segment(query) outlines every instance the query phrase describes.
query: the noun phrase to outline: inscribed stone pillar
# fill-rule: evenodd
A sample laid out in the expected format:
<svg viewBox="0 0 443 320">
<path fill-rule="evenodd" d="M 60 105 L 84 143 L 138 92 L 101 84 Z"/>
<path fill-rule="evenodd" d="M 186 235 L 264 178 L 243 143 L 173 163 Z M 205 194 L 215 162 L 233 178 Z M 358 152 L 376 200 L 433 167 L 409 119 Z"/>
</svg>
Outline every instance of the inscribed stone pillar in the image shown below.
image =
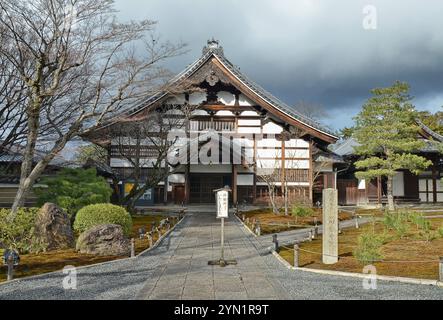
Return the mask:
<svg viewBox="0 0 443 320">
<path fill-rule="evenodd" d="M 327 188 L 323 190 L 323 241 L 322 260 L 324 264 L 333 264 L 338 262 L 338 194 L 336 189 Z"/>
</svg>

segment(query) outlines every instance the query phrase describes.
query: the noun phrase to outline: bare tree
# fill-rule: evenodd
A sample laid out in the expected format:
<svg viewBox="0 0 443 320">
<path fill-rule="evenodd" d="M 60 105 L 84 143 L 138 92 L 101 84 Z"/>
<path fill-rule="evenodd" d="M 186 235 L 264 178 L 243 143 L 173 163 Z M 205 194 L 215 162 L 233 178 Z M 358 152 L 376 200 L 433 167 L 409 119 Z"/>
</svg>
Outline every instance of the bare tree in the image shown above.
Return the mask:
<svg viewBox="0 0 443 320">
<path fill-rule="evenodd" d="M 110 131 L 111 137 L 113 143 L 111 147 L 113 156 L 116 155 L 130 164 L 131 170 L 129 175 L 124 178 L 132 180 L 133 186 L 129 193 L 121 198 L 121 204 L 126 206 L 128 210 L 133 211 L 136 202 L 147 190 L 155 187 L 161 182 L 166 180 L 170 173 L 170 164 L 168 160 L 169 153 L 173 152 L 179 137 L 168 135 L 172 130 L 183 130 L 184 134 L 190 116 L 191 110 L 196 107 L 186 104 L 178 106 L 163 105 L 152 110 L 138 117 L 125 119 L 119 119 Z M 167 191 L 165 182 L 165 193 Z"/>
<path fill-rule="evenodd" d="M 0 5 L 0 26 L 5 29 L 6 45 L 0 48 L 0 59 L 7 61 L 11 69 L 17 69 L 23 82 L 26 99 L 25 107 L 27 136 L 21 171 L 20 185 L 9 218 L 14 219 L 17 208 L 23 205 L 25 196 L 51 160 L 63 149 L 67 142 L 86 129 L 90 130 L 102 124 L 107 117 L 128 106 L 142 101 L 161 85 L 168 73 L 158 65 L 162 60 L 182 53 L 183 46 L 159 42 L 155 37 L 147 38 L 147 34 L 154 29 L 155 22 L 147 20 L 137 22 L 119 23 L 114 16 L 113 1 L 109 0 L 1 0 Z M 42 125 L 48 126 L 48 131 L 52 136 L 53 142 L 46 155 L 34 165 L 32 159 L 39 139 Z M 135 48 L 140 43 L 145 43 L 147 50 L 140 59 Z"/>
</svg>

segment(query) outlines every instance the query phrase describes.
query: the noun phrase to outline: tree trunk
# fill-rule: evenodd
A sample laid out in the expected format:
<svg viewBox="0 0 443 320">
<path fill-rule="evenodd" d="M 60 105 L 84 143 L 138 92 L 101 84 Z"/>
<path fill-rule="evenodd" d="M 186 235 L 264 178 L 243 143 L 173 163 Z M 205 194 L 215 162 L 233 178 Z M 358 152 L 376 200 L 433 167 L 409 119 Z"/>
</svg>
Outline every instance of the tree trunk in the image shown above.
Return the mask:
<svg viewBox="0 0 443 320">
<path fill-rule="evenodd" d="M 387 192 L 388 206 L 388 210 L 392 211 L 395 210 L 394 200 L 393 195 L 393 178 L 392 176 L 388 176 L 387 181 Z"/>
</svg>

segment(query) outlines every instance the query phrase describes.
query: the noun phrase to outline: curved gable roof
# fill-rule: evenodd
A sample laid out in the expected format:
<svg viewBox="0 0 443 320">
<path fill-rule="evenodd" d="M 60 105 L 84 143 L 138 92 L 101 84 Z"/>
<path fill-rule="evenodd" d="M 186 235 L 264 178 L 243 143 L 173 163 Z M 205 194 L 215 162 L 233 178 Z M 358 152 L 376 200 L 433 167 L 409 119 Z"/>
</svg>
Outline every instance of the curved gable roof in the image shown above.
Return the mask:
<svg viewBox="0 0 443 320">
<path fill-rule="evenodd" d="M 245 75 L 224 56 L 222 47 L 218 46 L 218 42 L 214 40 L 208 42 L 208 46 L 204 47 L 202 56 L 180 73 L 168 81 L 168 85 L 172 86 L 180 83 L 188 79 L 209 61 L 214 58 L 219 65 L 251 93 L 251 99 L 257 98 L 289 118 L 294 120 L 313 132 L 318 134 L 329 142 L 335 142 L 338 138 L 334 133 L 317 122 L 281 101 Z M 102 127 L 104 127 L 114 123 L 115 119 L 122 116 L 132 116 L 142 111 L 164 98 L 169 94 L 167 91 L 159 91 L 153 95 L 137 104 L 137 105 L 109 119 Z"/>
</svg>

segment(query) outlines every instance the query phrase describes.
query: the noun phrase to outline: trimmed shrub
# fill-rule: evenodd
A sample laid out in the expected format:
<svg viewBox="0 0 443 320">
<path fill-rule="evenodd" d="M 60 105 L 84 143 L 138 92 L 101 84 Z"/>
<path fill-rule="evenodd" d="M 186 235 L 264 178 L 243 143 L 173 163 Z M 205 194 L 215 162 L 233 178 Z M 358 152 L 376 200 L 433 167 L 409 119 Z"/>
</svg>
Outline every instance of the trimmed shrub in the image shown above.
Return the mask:
<svg viewBox="0 0 443 320">
<path fill-rule="evenodd" d="M 37 245 L 33 240 L 33 230 L 36 217 L 39 210 L 38 208 L 20 208 L 17 212 L 14 222 L 10 223 L 6 220 L 10 212 L 10 209 L 0 209 L 0 248 L 6 249 L 8 248 L 17 250 L 21 253 L 27 253 L 33 251 L 38 250 Z"/>
<path fill-rule="evenodd" d="M 365 264 L 374 262 L 383 258 L 381 251 L 381 247 L 384 242 L 384 237 L 371 232 L 372 233 L 365 233 L 361 234 L 358 238 L 358 244 L 354 251 L 354 255 L 359 262 Z"/>
<path fill-rule="evenodd" d="M 108 203 L 112 194 L 112 190 L 106 180 L 102 177 L 97 176 L 95 168 L 87 169 L 78 169 L 66 168 L 58 172 L 57 176 L 45 177 L 41 179 L 40 184 L 46 187 L 42 187 L 34 188 L 35 192 L 38 197 L 38 203 L 40 206 L 47 202 L 54 203 L 66 210 L 71 217 L 74 217 L 78 210 L 86 205 L 100 203 Z"/>
<path fill-rule="evenodd" d="M 314 214 L 314 210 L 312 208 L 305 206 L 293 206 L 291 209 L 291 215 L 297 217 L 304 217 L 309 216 Z"/>
<path fill-rule="evenodd" d="M 81 209 L 77 213 L 76 218 L 74 224 L 74 230 L 79 233 L 83 232 L 95 226 L 105 224 L 117 224 L 122 226 L 124 234 L 128 236 L 130 234 L 132 226 L 132 219 L 129 213 L 122 207 L 116 205 L 105 203 L 100 204 L 94 204 L 86 206 Z"/>
</svg>

